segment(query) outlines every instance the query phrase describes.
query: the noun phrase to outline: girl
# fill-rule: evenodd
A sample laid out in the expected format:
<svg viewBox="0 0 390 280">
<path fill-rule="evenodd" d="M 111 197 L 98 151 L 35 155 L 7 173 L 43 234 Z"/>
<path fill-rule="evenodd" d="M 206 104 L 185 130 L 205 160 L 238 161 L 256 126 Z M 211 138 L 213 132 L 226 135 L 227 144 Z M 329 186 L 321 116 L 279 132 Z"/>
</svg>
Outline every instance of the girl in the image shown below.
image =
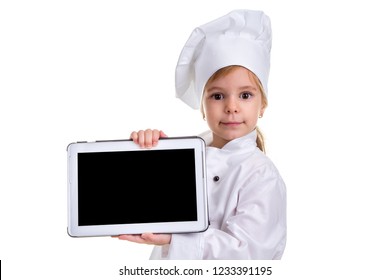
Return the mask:
<svg viewBox="0 0 390 280">
<path fill-rule="evenodd" d="M 182 51 L 176 70 L 176 84 L 177 96 L 193 108 L 199 108 L 211 131 L 201 135 L 207 143 L 206 160 L 210 226 L 205 232 L 182 234 L 164 234 L 120 235 L 119 239 L 135 242 L 156 245 L 150 259 L 280 259 L 284 252 L 286 241 L 286 196 L 285 185 L 278 171 L 270 159 L 266 157 L 263 138 L 257 126 L 257 120 L 262 117 L 267 104 L 266 86 L 268 78 L 271 35 L 269 18 L 261 11 L 236 10 L 221 18 L 195 29 Z M 151 147 L 157 145 L 159 137 L 167 137 L 163 131 L 147 129 L 131 133 L 131 138 L 142 147 Z"/>
</svg>

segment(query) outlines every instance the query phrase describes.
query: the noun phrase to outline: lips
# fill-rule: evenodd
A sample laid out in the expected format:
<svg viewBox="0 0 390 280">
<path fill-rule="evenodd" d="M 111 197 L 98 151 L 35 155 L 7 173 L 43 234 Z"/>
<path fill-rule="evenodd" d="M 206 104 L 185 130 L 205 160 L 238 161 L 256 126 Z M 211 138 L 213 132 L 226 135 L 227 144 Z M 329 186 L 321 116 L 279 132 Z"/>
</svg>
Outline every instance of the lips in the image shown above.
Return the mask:
<svg viewBox="0 0 390 280">
<path fill-rule="evenodd" d="M 222 125 L 232 126 L 236 126 L 242 124 L 242 122 L 231 121 L 229 122 L 221 122 Z"/>
</svg>

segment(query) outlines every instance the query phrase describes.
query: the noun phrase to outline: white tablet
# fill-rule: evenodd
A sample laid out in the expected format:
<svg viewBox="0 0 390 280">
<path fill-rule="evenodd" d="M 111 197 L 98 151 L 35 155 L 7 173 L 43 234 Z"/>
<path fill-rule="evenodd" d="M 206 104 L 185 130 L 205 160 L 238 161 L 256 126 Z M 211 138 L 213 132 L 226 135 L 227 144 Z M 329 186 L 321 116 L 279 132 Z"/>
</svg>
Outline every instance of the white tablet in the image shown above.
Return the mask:
<svg viewBox="0 0 390 280">
<path fill-rule="evenodd" d="M 205 159 L 205 144 L 202 138 L 195 136 L 193 137 L 184 137 L 164 138 L 160 139 L 157 146 L 150 149 L 142 149 L 131 140 L 124 140 L 85 142 L 77 142 L 69 144 L 67 148 L 68 162 L 68 233 L 71 237 L 94 236 L 113 236 L 122 234 L 159 233 L 180 233 L 205 231 L 209 225 L 208 216 Z"/>
</svg>

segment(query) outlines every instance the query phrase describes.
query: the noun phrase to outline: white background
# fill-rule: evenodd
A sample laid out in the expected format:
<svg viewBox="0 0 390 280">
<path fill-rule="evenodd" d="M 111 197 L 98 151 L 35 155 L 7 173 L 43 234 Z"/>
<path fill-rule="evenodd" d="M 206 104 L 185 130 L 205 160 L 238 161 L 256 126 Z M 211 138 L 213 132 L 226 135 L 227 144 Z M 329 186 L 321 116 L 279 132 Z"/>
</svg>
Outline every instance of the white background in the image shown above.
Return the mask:
<svg viewBox="0 0 390 280">
<path fill-rule="evenodd" d="M 269 107 L 259 124 L 266 136 L 269 156 L 277 166 L 286 182 L 288 190 L 288 242 L 283 260 L 279 262 L 217 262 L 218 265 L 238 264 L 259 265 L 266 263 L 275 267 L 274 279 L 326 279 L 341 278 L 389 279 L 390 228 L 389 127 L 390 21 L 386 1 L 302 1 L 255 1 L 251 0 L 221 1 L 102 1 L 73 0 L 63 1 L 5 1 L 0 2 L 0 224 L 0 255 L 3 279 L 123 279 L 117 271 L 125 265 L 132 267 L 157 265 L 148 259 L 151 246 L 134 244 L 106 237 L 75 239 L 66 234 L 66 145 L 75 140 L 127 139 L 131 131 L 150 127 L 163 129 L 169 136 L 195 135 L 207 129 L 200 113 L 191 109 L 174 97 L 174 69 L 181 49 L 193 28 L 223 15 L 236 8 L 261 9 L 270 16 L 273 29 L 273 41 L 269 90 Z M 205 262 L 178 262 L 184 267 L 206 267 Z"/>
</svg>

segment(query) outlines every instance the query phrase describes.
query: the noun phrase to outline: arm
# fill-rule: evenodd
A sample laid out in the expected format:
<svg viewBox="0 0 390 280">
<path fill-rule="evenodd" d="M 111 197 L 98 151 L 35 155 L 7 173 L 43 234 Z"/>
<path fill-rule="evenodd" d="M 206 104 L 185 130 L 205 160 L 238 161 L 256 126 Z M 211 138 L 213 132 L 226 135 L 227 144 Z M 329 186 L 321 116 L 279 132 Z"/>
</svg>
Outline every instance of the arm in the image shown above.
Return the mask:
<svg viewBox="0 0 390 280">
<path fill-rule="evenodd" d="M 276 171 L 272 167 L 263 169 L 262 172 L 252 175 L 252 178 L 239 188 L 237 202 L 232 201 L 232 205 L 237 205 L 232 212 L 226 210 L 219 226 L 218 224 L 202 233 L 182 234 L 173 234 L 168 255 L 168 259 L 261 259 L 265 260 L 278 259 L 282 257 L 286 240 L 286 207 L 285 186 L 283 181 Z"/>
</svg>

